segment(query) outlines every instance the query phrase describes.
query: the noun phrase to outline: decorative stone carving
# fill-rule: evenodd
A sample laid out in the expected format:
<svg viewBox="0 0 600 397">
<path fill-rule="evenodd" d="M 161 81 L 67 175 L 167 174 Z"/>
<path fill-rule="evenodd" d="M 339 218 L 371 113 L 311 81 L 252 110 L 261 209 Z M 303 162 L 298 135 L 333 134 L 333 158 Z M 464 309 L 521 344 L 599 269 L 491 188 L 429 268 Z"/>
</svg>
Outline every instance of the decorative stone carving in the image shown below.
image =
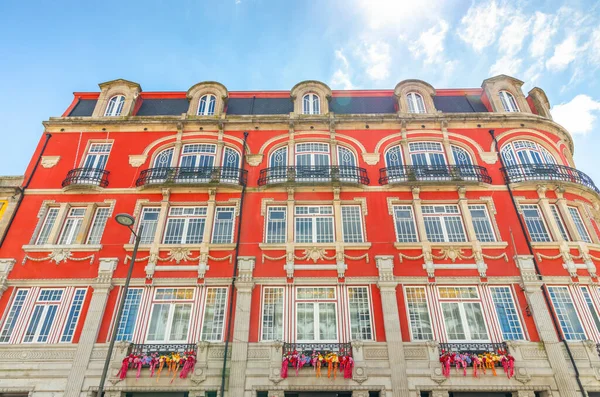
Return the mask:
<svg viewBox="0 0 600 397">
<path fill-rule="evenodd" d="M 344 278 L 345 276 L 345 272 L 347 269 L 347 265 L 342 261 L 338 261 L 336 265 L 337 272 L 338 274 L 338 278 Z"/>
<path fill-rule="evenodd" d="M 41 161 L 41 163 L 42 167 L 47 168 L 51 168 L 57 165 L 61 157 L 62 156 L 42 156 Z"/>
<path fill-rule="evenodd" d="M 498 156 L 496 152 L 481 152 L 480 155 L 482 160 L 487 164 L 495 164 L 498 160 Z"/>
<path fill-rule="evenodd" d="M 146 154 L 143 154 L 139 155 L 129 155 L 129 163 L 132 167 L 136 168 L 141 166 L 145 163 L 147 159 L 147 155 Z"/>
<path fill-rule="evenodd" d="M 56 265 L 62 262 L 66 262 L 69 260 L 78 262 L 79 261 L 90 260 L 90 265 L 93 261 L 96 255 L 92 254 L 84 257 L 73 257 L 70 248 L 54 248 L 47 257 L 38 258 L 25 255 L 21 263 L 24 264 L 29 260 L 36 262 L 49 261 L 47 260 L 54 261 Z"/>
<path fill-rule="evenodd" d="M 111 282 L 113 273 L 117 266 L 118 262 L 118 258 L 99 258 L 99 266 L 98 273 L 97 282 L 103 284 L 110 284 Z"/>
<path fill-rule="evenodd" d="M 238 275 L 237 280 L 238 282 L 251 283 L 253 280 L 253 271 L 255 267 L 255 256 L 239 256 L 238 259 Z"/>
<path fill-rule="evenodd" d="M 189 262 L 197 259 L 199 258 L 193 257 L 192 258 L 191 252 L 189 249 L 185 248 L 177 247 L 179 248 L 174 248 L 170 250 L 169 249 L 168 256 L 178 264 L 183 261 Z"/>
<path fill-rule="evenodd" d="M 390 255 L 375 255 L 376 265 L 379 272 L 379 281 L 395 281 L 394 275 L 393 273 L 394 265 L 393 261 L 394 257 Z"/>
<path fill-rule="evenodd" d="M 365 163 L 369 165 L 375 165 L 379 162 L 380 158 L 380 153 L 362 153 L 362 157 Z"/>
<path fill-rule="evenodd" d="M 247 154 L 246 156 L 246 160 L 249 165 L 253 167 L 259 166 L 261 163 L 263 158 L 263 154 Z"/>
<path fill-rule="evenodd" d="M 201 254 L 201 257 L 198 266 L 198 278 L 200 279 L 204 279 L 206 274 L 206 273 L 210 268 L 207 262 L 207 254 Z"/>
</svg>

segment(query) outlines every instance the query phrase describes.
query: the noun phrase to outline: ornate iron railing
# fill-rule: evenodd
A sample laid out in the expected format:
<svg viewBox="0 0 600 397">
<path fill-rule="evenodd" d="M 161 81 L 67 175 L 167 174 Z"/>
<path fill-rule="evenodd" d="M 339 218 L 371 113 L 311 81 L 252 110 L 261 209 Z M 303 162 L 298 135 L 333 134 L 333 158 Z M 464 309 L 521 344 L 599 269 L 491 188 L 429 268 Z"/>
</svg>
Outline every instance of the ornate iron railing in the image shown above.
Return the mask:
<svg viewBox="0 0 600 397">
<path fill-rule="evenodd" d="M 400 166 L 392 166 L 380 169 L 380 174 L 379 183 L 383 184 L 411 182 L 441 182 L 445 181 L 454 182 L 478 182 L 491 183 L 492 180 L 485 167 L 474 165 L 402 165 Z"/>
<path fill-rule="evenodd" d="M 352 348 L 351 343 L 283 343 L 283 353 L 284 355 L 295 352 L 309 356 L 313 354 L 313 352 L 324 354 L 331 353 L 331 352 L 346 356 L 352 356 Z"/>
<path fill-rule="evenodd" d="M 103 187 L 108 187 L 108 178 L 109 172 L 103 169 L 89 168 L 77 168 L 69 171 L 66 177 L 62 183 L 62 187 L 74 185 L 91 185 Z"/>
<path fill-rule="evenodd" d="M 261 170 L 257 185 L 263 185 L 285 183 L 329 183 L 333 182 L 368 185 L 370 183 L 366 169 L 354 166 L 294 166 L 272 167 Z"/>
<path fill-rule="evenodd" d="M 167 355 L 173 353 L 180 353 L 180 354 L 191 351 L 196 352 L 197 348 L 197 345 L 192 343 L 193 344 L 130 344 L 128 354 L 141 355 L 149 355 L 155 353 L 159 355 Z"/>
<path fill-rule="evenodd" d="M 508 345 L 504 342 L 496 343 L 488 342 L 490 343 L 461 342 L 459 343 L 439 343 L 439 347 L 440 355 L 449 352 L 471 353 L 482 354 L 480 353 L 493 352 L 499 354 L 508 354 Z"/>
<path fill-rule="evenodd" d="M 600 191 L 595 185 L 592 179 L 584 173 L 576 169 L 562 165 L 548 164 L 520 164 L 501 168 L 506 182 L 511 183 L 530 181 L 558 181 L 576 183 L 587 187 L 599 193 Z"/>
<path fill-rule="evenodd" d="M 136 186 L 164 184 L 216 184 L 223 183 L 227 184 L 246 185 L 247 181 L 247 171 L 234 167 L 159 167 L 142 170 L 139 177 L 136 181 Z"/>
</svg>

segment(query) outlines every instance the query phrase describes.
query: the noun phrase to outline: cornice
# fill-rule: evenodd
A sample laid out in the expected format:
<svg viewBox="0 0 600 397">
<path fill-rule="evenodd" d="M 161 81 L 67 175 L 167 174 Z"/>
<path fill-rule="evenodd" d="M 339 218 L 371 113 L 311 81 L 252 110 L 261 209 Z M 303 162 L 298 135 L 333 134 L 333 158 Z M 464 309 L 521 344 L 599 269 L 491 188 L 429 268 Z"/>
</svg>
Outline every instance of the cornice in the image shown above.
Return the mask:
<svg viewBox="0 0 600 397">
<path fill-rule="evenodd" d="M 573 153 L 573 141 L 569 132 L 556 122 L 534 114 L 521 112 L 509 113 L 488 113 L 446 113 L 424 114 L 334 114 L 298 118 L 290 115 L 258 115 L 238 116 L 226 115 L 221 119 L 189 119 L 186 115 L 180 116 L 135 116 L 123 117 L 116 120 L 109 118 L 75 117 L 53 117 L 42 123 L 48 129 L 58 128 L 57 133 L 64 132 L 59 128 L 71 127 L 76 131 L 93 129 L 98 126 L 98 131 L 107 126 L 132 126 L 163 125 L 168 129 L 177 130 L 177 123 L 183 123 L 184 127 L 188 125 L 195 126 L 213 125 L 218 130 L 218 124 L 233 126 L 247 124 L 281 124 L 281 128 L 286 129 L 292 119 L 299 126 L 303 124 L 308 124 L 328 130 L 331 123 L 337 124 L 337 128 L 343 127 L 343 123 L 355 122 L 376 123 L 393 123 L 390 127 L 400 129 L 404 123 L 408 129 L 413 128 L 420 129 L 422 124 L 433 123 L 443 123 L 448 123 L 448 128 L 460 128 L 460 124 L 474 122 L 480 125 L 482 129 L 495 128 L 517 128 L 526 126 L 531 129 L 532 123 L 545 131 L 555 134 L 568 143 L 569 149 Z"/>
</svg>

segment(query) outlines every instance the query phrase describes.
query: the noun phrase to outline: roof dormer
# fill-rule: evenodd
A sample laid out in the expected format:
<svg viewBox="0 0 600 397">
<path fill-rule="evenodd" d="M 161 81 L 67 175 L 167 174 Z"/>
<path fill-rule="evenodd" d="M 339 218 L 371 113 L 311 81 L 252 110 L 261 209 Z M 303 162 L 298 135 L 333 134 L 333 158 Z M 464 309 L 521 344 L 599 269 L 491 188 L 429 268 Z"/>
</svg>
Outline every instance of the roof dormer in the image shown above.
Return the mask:
<svg viewBox="0 0 600 397">
<path fill-rule="evenodd" d="M 505 75 L 499 75 L 483 81 L 482 86 L 491 104 L 493 111 L 502 113 L 521 112 L 531 113 L 531 110 L 521 88 L 524 82 L 512 77 Z"/>
<path fill-rule="evenodd" d="M 142 90 L 140 84 L 122 79 L 117 79 L 108 82 L 100 83 L 99 86 L 101 91 L 96 104 L 92 117 L 107 117 L 130 116 L 134 109 L 136 100 Z"/>
<path fill-rule="evenodd" d="M 536 87 L 529 91 L 528 96 L 532 101 L 534 106 L 537 111 L 538 115 L 549 119 L 553 119 L 552 118 L 550 111 L 551 106 L 547 97 L 544 91 L 540 88 Z"/>
<path fill-rule="evenodd" d="M 432 98 L 435 96 L 435 89 L 429 84 L 421 80 L 413 79 L 405 80 L 397 84 L 394 91 L 398 105 L 399 113 L 435 113 L 437 112 Z"/>
<path fill-rule="evenodd" d="M 291 98 L 294 103 L 294 113 L 301 115 L 314 115 L 329 114 L 329 101 L 332 95 L 331 89 L 324 83 L 317 81 L 310 80 L 301 82 L 295 85 L 290 92 Z"/>
<path fill-rule="evenodd" d="M 187 92 L 187 97 L 190 103 L 188 111 L 188 115 L 193 116 L 219 116 L 223 113 L 225 104 L 227 102 L 228 94 L 227 88 L 221 83 L 211 81 L 207 81 L 193 85 Z"/>
</svg>

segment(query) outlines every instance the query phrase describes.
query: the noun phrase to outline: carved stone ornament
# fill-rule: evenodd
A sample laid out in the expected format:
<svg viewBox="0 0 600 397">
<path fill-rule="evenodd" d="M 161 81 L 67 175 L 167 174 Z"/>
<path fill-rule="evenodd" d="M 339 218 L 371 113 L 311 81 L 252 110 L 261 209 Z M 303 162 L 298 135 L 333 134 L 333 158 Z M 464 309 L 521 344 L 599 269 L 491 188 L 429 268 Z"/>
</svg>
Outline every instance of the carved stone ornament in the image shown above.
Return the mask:
<svg viewBox="0 0 600 397">
<path fill-rule="evenodd" d="M 376 263 L 379 273 L 379 281 L 394 281 L 394 276 L 393 271 L 394 267 L 393 256 L 380 255 L 375 256 Z"/>
<path fill-rule="evenodd" d="M 55 166 L 56 166 L 60 159 L 60 156 L 42 156 L 41 163 L 42 167 L 47 168 L 51 168 Z"/>
<path fill-rule="evenodd" d="M 62 262 L 67 262 L 68 260 L 77 262 L 86 260 L 90 259 L 90 264 L 92 264 L 95 257 L 95 255 L 93 254 L 83 257 L 73 257 L 70 249 L 66 248 L 56 248 L 50 252 L 47 257 L 38 258 L 25 255 L 21 263 L 24 264 L 29 260 L 36 262 L 48 261 L 49 260 L 54 261 L 57 265 Z"/>
<path fill-rule="evenodd" d="M 482 160 L 487 164 L 495 164 L 498 160 L 498 156 L 496 152 L 481 152 L 480 155 Z"/>
<path fill-rule="evenodd" d="M 147 159 L 147 155 L 146 154 L 143 154 L 139 155 L 129 155 L 129 163 L 132 167 L 136 168 L 141 166 L 145 163 Z"/>
<path fill-rule="evenodd" d="M 369 165 L 375 165 L 379 162 L 380 158 L 380 154 L 378 153 L 362 153 L 363 160 Z"/>
<path fill-rule="evenodd" d="M 255 257 L 251 256 L 239 256 L 238 259 L 238 276 L 237 280 L 241 282 L 252 282 L 253 278 L 253 272 L 255 265 Z"/>
<path fill-rule="evenodd" d="M 249 165 L 253 167 L 259 166 L 261 163 L 263 158 L 263 154 L 247 154 L 246 156 L 246 160 Z"/>
</svg>

